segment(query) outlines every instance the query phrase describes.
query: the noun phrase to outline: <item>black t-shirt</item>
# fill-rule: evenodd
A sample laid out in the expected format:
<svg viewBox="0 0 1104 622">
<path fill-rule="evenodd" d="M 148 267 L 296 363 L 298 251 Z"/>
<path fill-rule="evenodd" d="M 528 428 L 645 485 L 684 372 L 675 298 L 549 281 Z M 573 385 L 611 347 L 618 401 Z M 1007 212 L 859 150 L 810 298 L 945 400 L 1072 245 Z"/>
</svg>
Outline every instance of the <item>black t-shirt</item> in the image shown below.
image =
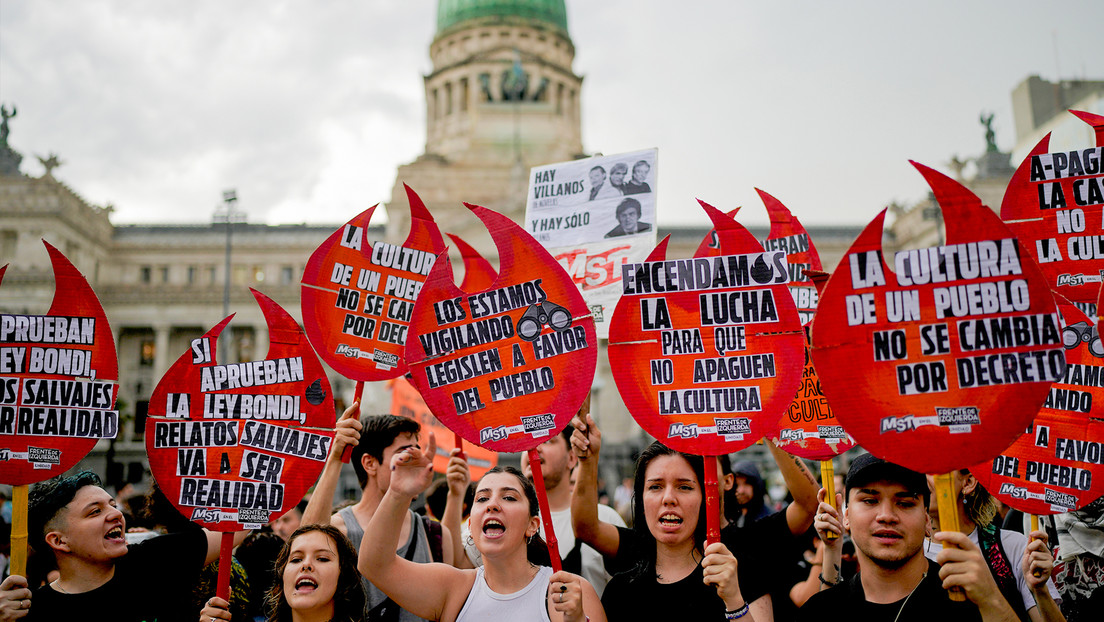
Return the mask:
<svg viewBox="0 0 1104 622">
<path fill-rule="evenodd" d="M 116 561 L 115 572 L 111 580 L 94 590 L 77 594 L 64 594 L 47 585 L 38 588 L 34 593 L 28 622 L 56 622 L 60 621 L 109 620 L 113 622 L 165 622 L 181 619 L 186 613 L 184 604 L 195 585 L 207 553 L 207 540 L 204 531 L 198 529 L 180 533 L 160 536 L 129 546 L 127 554 Z"/>
<path fill-rule="evenodd" d="M 737 577 L 742 596 L 746 602 L 750 603 L 767 593 L 768 587 L 766 583 L 767 577 L 763 570 L 763 563 L 748 539 L 746 534 L 742 532 L 737 537 L 735 531 L 721 530 L 721 541 L 733 554 L 737 561 Z M 632 528 L 618 527 L 619 537 L 619 546 L 615 557 L 606 563 L 607 571 L 614 575 L 627 572 L 631 574 L 643 555 L 640 537 Z M 756 537 L 768 537 L 765 532 L 760 532 Z M 702 575 L 699 566 L 697 577 L 700 582 Z M 715 588 L 710 587 L 711 593 L 716 596 Z"/>
<path fill-rule="evenodd" d="M 866 599 L 859 574 L 845 583 L 813 595 L 797 613 L 796 622 L 852 622 L 859 620 L 866 622 L 932 622 L 962 622 L 981 621 L 981 616 L 976 606 L 968 600 L 961 602 L 951 601 L 939 578 L 939 565 L 929 560 L 929 568 L 927 574 L 912 594 L 895 603 L 883 604 L 869 603 Z"/>
<path fill-rule="evenodd" d="M 704 584 L 702 567 L 700 563 L 692 573 L 678 582 L 667 584 L 657 582 L 654 575 L 630 579 L 633 573 L 622 573 L 615 576 L 608 583 L 601 598 L 609 622 L 639 622 L 647 620 L 725 621 L 725 603 L 717 594 L 715 587 Z"/>
<path fill-rule="evenodd" d="M 721 539 L 733 552 L 742 565 L 746 559 L 755 566 L 748 569 L 749 578 L 758 593 L 770 593 L 775 620 L 791 620 L 796 610 L 791 601 L 789 593 L 794 584 L 805 580 L 808 575 L 807 567 L 802 573 L 797 564 L 802 559 L 799 537 L 794 536 L 789 527 L 784 509 L 752 521 L 742 527 L 731 521 L 721 532 Z M 743 589 L 745 573 L 740 572 L 739 577 Z"/>
</svg>

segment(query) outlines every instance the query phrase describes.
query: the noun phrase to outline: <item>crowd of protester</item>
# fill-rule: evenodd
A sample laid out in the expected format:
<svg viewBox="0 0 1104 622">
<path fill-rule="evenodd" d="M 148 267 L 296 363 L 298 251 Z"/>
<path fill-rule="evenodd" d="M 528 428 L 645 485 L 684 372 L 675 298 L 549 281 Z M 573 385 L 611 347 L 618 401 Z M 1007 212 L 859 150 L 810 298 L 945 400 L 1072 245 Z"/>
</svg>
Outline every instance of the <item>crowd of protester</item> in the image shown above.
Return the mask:
<svg viewBox="0 0 1104 622">
<path fill-rule="evenodd" d="M 31 487 L 28 523 L 31 554 L 26 575 L 9 575 L 11 493 L 1 488 L 4 546 L 1 552 L 0 622 L 109 619 L 121 622 L 396 621 L 504 619 L 579 622 L 609 620 L 968 620 L 1079 621 L 1104 619 L 1104 500 L 1043 522 L 1043 529 L 1027 532 L 1023 516 L 1005 509 L 966 469 L 953 476 L 959 530 L 942 532 L 929 478 L 863 452 L 853 455 L 830 500 L 805 462 L 766 442 L 791 502 L 781 508 L 769 497 L 761 463 L 722 456 L 716 461 L 677 452 L 656 441 L 639 453 L 634 472 L 608 498 L 600 488 L 601 430 L 589 414 L 537 447 L 561 570 L 553 571 L 529 459 L 521 459 L 521 469 L 496 466 L 473 483 L 465 459 L 454 449 L 443 477 L 433 474 L 434 441 L 412 420 L 387 414 L 356 418 L 356 403 L 339 419 L 329 457 L 311 496 L 262 530 L 236 534 L 229 600 L 215 596 L 221 534 L 206 531 L 180 515 L 155 485 L 141 495 L 125 489 L 112 496 L 89 471 L 56 478 Z M 717 468 L 720 536 L 714 543 L 706 538 L 705 468 Z M 333 503 L 346 447 L 361 488 L 359 496 L 335 508 Z"/>
</svg>

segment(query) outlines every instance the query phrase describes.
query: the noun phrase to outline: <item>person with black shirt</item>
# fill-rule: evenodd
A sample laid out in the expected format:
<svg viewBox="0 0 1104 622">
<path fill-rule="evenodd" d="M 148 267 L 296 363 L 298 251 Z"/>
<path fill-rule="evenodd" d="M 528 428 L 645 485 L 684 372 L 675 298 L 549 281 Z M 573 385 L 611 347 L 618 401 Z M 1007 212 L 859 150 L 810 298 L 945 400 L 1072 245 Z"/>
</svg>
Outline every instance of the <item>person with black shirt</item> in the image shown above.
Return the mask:
<svg viewBox="0 0 1104 622">
<path fill-rule="evenodd" d="M 645 180 L 650 170 L 650 166 L 646 160 L 640 160 L 633 165 L 632 172 L 632 178 L 621 186 L 622 193 L 626 195 L 645 193 L 651 192 L 651 188 Z"/>
<path fill-rule="evenodd" d="M 747 558 L 737 559 L 723 541 L 705 546 L 705 518 L 703 458 L 679 453 L 656 441 L 643 451 L 638 460 L 634 478 L 633 529 L 620 528 L 599 520 L 597 512 L 597 463 L 602 438 L 590 414 L 584 420 L 576 419 L 573 446 L 581 462 L 572 501 L 572 517 L 576 536 L 613 560 L 606 567 L 617 572 L 607 585 L 602 601 L 610 620 L 673 619 L 702 620 L 772 620 L 770 602 L 766 589 L 754 576 L 756 565 Z"/>
<path fill-rule="evenodd" d="M 847 505 L 841 522 L 835 506 L 824 501 L 824 490 L 814 525 L 825 543 L 822 582 L 832 586 L 813 595 L 798 611 L 797 620 L 823 622 L 853 620 L 898 622 L 915 621 L 954 621 L 1015 622 L 1015 615 L 990 575 L 980 550 L 964 534 L 957 532 L 938 532 L 934 539 L 949 545 L 939 554 L 938 563 L 923 557 L 924 532 L 929 525 L 926 509 L 930 494 L 925 476 L 868 454 L 862 454 L 852 462 L 844 483 Z M 826 540 L 825 533 L 841 534 L 849 528 L 859 559 L 859 573 L 847 582 L 838 582 L 840 538 Z M 947 590 L 953 587 L 962 588 L 968 601 L 952 601 Z"/>
<path fill-rule="evenodd" d="M 57 478 L 37 485 L 31 490 L 29 506 L 29 534 L 36 551 L 54 555 L 60 575 L 58 579 L 37 589 L 32 600 L 28 622 L 109 618 L 119 622 L 162 622 L 179 619 L 200 570 L 206 565 L 218 559 L 222 534 L 199 529 L 157 537 L 127 546 L 125 521 L 112 496 L 101 487 L 99 477 L 86 471 L 73 476 Z"/>
</svg>

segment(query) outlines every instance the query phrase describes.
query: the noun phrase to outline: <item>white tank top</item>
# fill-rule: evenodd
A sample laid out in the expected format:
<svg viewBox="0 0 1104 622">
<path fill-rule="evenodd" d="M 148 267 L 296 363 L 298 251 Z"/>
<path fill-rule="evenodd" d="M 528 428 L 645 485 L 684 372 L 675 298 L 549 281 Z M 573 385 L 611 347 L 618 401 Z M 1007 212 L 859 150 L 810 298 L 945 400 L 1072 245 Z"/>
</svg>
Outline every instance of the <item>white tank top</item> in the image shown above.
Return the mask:
<svg viewBox="0 0 1104 622">
<path fill-rule="evenodd" d="M 506 619 L 523 622 L 550 622 L 547 609 L 546 596 L 550 578 L 553 573 L 552 568 L 540 566 L 536 575 L 525 588 L 511 594 L 499 594 L 491 590 L 486 582 L 482 565 L 477 570 L 477 577 L 465 603 L 455 622 L 483 622 L 487 620 Z"/>
</svg>

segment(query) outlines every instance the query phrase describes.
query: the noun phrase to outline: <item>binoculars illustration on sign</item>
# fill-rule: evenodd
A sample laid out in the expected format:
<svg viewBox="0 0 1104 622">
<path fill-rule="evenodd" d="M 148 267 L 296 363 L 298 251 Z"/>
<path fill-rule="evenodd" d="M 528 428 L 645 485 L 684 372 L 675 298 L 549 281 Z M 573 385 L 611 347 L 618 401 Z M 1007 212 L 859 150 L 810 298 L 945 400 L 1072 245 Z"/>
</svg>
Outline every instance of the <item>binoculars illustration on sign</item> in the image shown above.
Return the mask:
<svg viewBox="0 0 1104 622">
<path fill-rule="evenodd" d="M 561 331 L 569 327 L 572 323 L 572 318 L 569 310 L 546 300 L 531 305 L 519 319 L 516 326 L 516 333 L 522 340 L 533 341 L 537 339 L 546 324 L 557 331 Z"/>
<path fill-rule="evenodd" d="M 1062 336 L 1064 347 L 1067 349 L 1073 349 L 1083 342 L 1087 342 L 1090 353 L 1094 356 L 1099 358 L 1104 357 L 1104 347 L 1099 336 L 1098 331 L 1096 326 L 1091 326 L 1085 322 L 1079 322 L 1064 328 Z"/>
</svg>

